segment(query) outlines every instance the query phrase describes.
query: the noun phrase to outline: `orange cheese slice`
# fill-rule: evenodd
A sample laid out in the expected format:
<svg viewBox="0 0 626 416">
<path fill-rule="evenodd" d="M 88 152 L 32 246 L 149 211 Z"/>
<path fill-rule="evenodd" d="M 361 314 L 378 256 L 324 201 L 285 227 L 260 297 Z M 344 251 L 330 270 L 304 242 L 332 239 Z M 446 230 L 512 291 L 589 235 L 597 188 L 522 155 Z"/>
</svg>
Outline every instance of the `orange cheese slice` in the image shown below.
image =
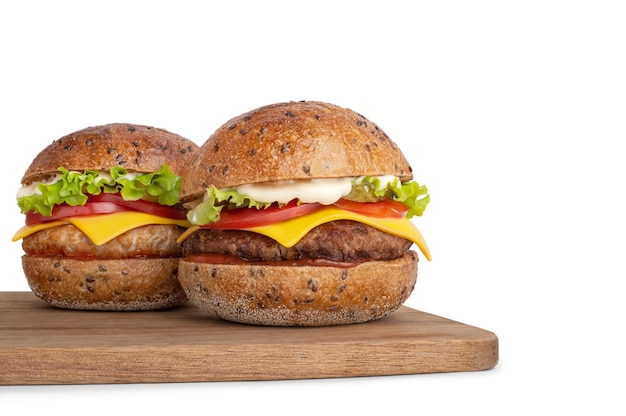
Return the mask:
<svg viewBox="0 0 626 416">
<path fill-rule="evenodd" d="M 429 262 L 432 258 L 427 243 L 418 229 L 408 218 L 375 218 L 344 210 L 334 206 L 327 206 L 315 212 L 275 224 L 245 229 L 249 231 L 258 233 L 269 237 L 286 247 L 292 247 L 312 229 L 327 222 L 339 220 L 351 220 L 360 222 L 387 233 L 401 237 L 414 242 Z M 177 241 L 182 242 L 192 233 L 202 227 L 196 226 L 190 226 Z"/>
<path fill-rule="evenodd" d="M 101 245 L 130 230 L 141 226 L 155 224 L 173 224 L 185 227 L 190 225 L 188 221 L 171 219 L 135 211 L 127 211 L 117 213 L 87 216 L 73 217 L 51 222 L 33 225 L 26 225 L 16 232 L 12 241 L 16 241 L 34 233 L 49 228 L 69 224 L 76 226 L 85 234 L 97 245 Z"/>
</svg>

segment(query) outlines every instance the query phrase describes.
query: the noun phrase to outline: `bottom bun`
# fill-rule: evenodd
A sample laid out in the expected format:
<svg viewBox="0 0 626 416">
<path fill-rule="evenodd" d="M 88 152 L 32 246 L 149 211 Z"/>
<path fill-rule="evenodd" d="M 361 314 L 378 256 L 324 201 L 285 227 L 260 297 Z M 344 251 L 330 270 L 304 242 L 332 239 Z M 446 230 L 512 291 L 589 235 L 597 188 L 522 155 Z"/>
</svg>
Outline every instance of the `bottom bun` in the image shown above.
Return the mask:
<svg viewBox="0 0 626 416">
<path fill-rule="evenodd" d="M 177 279 L 178 269 L 178 258 L 137 259 L 93 260 L 82 260 L 63 257 L 50 257 L 23 255 L 22 264 L 29 286 L 36 296 L 54 306 L 69 309 L 123 311 L 153 310 L 174 307 L 186 302 L 187 298 Z"/>
<path fill-rule="evenodd" d="M 179 280 L 191 302 L 208 312 L 212 316 L 239 323 L 273 326 L 324 326 L 362 323 L 382 318 L 400 307 L 413 291 L 416 282 L 418 257 L 416 252 L 408 251 L 401 258 L 389 261 L 369 261 L 350 268 L 338 267 L 222 264 L 198 263 L 181 259 L 179 267 Z"/>
</svg>

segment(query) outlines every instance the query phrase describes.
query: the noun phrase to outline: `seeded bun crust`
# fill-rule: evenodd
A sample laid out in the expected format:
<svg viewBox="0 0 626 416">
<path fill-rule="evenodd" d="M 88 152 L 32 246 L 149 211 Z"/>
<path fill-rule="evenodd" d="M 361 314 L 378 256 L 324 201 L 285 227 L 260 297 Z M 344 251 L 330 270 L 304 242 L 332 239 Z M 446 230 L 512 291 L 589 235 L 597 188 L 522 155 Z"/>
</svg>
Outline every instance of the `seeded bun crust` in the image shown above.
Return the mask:
<svg viewBox="0 0 626 416">
<path fill-rule="evenodd" d="M 71 224 L 51 230 L 46 230 L 24 237 L 22 245 L 26 253 L 22 258 L 23 269 L 30 287 L 39 298 L 55 306 L 72 309 L 105 310 L 123 310 L 127 311 L 169 308 L 186 302 L 187 298 L 177 279 L 179 252 L 176 240 L 184 228 L 170 225 L 152 225 L 136 228 L 96 248 L 85 235 Z M 130 172 L 148 173 L 157 171 L 166 163 L 176 175 L 181 175 L 199 147 L 195 143 L 178 135 L 159 128 L 125 123 L 116 123 L 86 128 L 67 135 L 53 142 L 37 155 L 23 176 L 22 184 L 26 185 L 51 178 L 58 174 L 59 166 L 69 170 L 108 170 L 115 166 L 122 166 Z M 96 256 L 107 256 L 103 260 Z"/>
<path fill-rule="evenodd" d="M 200 198 L 211 184 L 219 188 L 269 181 L 362 176 L 367 175 L 396 175 L 403 181 L 412 179 L 411 167 L 398 147 L 378 126 L 363 116 L 351 110 L 326 103 L 309 101 L 305 102 L 288 102 L 265 106 L 236 117 L 225 123 L 202 145 L 184 178 L 181 188 L 181 200 L 186 201 Z"/>
<path fill-rule="evenodd" d="M 191 301 L 206 311 L 211 316 L 242 323 L 271 326 L 326 326 L 361 323 L 379 319 L 398 309 L 406 300 L 413 290 L 416 282 L 418 257 L 416 252 L 408 251 L 403 257 L 389 261 L 369 261 L 350 268 L 333 267 L 244 265 L 196 263 L 181 259 L 179 267 L 180 282 Z"/>
<path fill-rule="evenodd" d="M 354 111 L 331 104 L 319 102 L 288 102 L 265 106 L 233 118 L 216 130 L 200 148 L 184 176 L 181 188 L 181 198 L 184 202 L 201 199 L 210 185 L 223 188 L 246 184 L 288 180 L 302 180 L 365 176 L 394 175 L 405 181 L 413 179 L 411 167 L 398 147 L 377 125 Z M 180 260 L 179 279 L 189 299 L 213 316 L 241 323 L 276 326 L 323 326 L 361 323 L 381 318 L 400 307 L 412 292 L 416 281 L 418 257 L 415 251 L 404 251 L 396 260 L 380 261 L 365 259 L 351 267 L 318 263 L 292 264 L 285 260 L 268 263 L 224 260 L 194 257 L 192 252 L 203 253 L 204 247 L 209 254 L 213 249 L 201 244 Z M 232 244 L 225 238 L 211 245 Z M 354 239 L 347 238 L 345 245 L 356 244 Z M 324 237 L 331 239 L 332 233 Z"/>
<path fill-rule="evenodd" d="M 186 302 L 187 298 L 177 279 L 178 258 L 94 260 L 82 260 L 63 257 L 48 257 L 23 255 L 22 262 L 29 286 L 35 295 L 53 306 L 70 309 L 87 310 L 131 311 L 162 309 L 176 306 Z"/>
<path fill-rule="evenodd" d="M 195 143 L 174 133 L 154 127 L 124 123 L 116 123 L 86 128 L 67 135 L 53 142 L 39 153 L 26 171 L 22 179 L 22 184 L 26 185 L 56 175 L 60 166 L 68 170 L 107 170 L 115 166 L 121 166 L 130 171 L 147 173 L 159 170 L 166 163 L 173 172 L 179 175 L 189 163 L 198 147 Z"/>
</svg>

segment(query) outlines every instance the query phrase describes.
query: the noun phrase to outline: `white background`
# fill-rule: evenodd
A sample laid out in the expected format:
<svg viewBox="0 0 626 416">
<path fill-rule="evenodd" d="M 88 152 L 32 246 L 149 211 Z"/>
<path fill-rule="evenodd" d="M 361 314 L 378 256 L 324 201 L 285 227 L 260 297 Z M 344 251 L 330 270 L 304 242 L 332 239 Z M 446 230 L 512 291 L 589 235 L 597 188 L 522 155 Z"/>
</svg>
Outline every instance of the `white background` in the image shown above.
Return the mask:
<svg viewBox="0 0 626 416">
<path fill-rule="evenodd" d="M 354 109 L 378 124 L 403 148 L 418 182 L 427 184 L 433 199 L 424 216 L 415 220 L 433 251 L 433 262 L 421 261 L 417 288 L 405 305 L 495 332 L 500 342 L 500 361 L 495 369 L 486 372 L 322 380 L 108 386 L 0 387 L 0 403 L 50 413 L 78 414 L 129 409 L 157 415 L 200 408 L 202 412 L 356 414 L 460 414 L 565 414 L 570 413 L 623 414 L 624 341 L 624 199 L 626 119 L 626 12 L 620 1 L 354 1 L 234 1 L 218 2 L 110 1 L 103 2 L 29 1 L 0 3 L 0 112 L 4 184 L 0 246 L 4 270 L 0 277 L 0 291 L 28 290 L 20 265 L 21 245 L 10 240 L 23 221 L 14 199 L 22 175 L 38 151 L 57 138 L 84 127 L 112 122 L 129 122 L 163 127 L 200 143 L 229 118 L 267 103 L 291 100 L 322 100 Z"/>
</svg>

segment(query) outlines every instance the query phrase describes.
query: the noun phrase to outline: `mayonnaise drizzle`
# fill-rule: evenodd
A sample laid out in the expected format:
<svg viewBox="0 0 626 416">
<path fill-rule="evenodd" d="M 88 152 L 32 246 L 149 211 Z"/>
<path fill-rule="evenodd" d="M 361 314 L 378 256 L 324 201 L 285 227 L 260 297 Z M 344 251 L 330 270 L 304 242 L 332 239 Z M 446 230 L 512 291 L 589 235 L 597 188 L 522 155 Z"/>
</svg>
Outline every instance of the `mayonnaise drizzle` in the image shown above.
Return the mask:
<svg viewBox="0 0 626 416">
<path fill-rule="evenodd" d="M 291 180 L 250 184 L 241 185 L 234 188 L 240 194 L 249 196 L 258 202 L 272 202 L 287 203 L 294 199 L 298 199 L 304 203 L 310 203 L 317 202 L 326 205 L 332 204 L 344 196 L 348 195 L 351 191 L 353 182 L 358 185 L 362 182 L 364 177 L 353 178 L 349 177 L 346 178 L 333 178 L 302 180 Z M 380 180 L 380 188 L 385 189 L 388 183 L 395 181 L 397 177 L 389 175 L 375 177 Z"/>
<path fill-rule="evenodd" d="M 330 179 L 292 180 L 241 185 L 236 187 L 237 192 L 243 195 L 247 195 L 259 202 L 272 202 L 287 203 L 292 200 L 297 198 L 304 203 L 310 203 L 317 202 L 327 205 L 332 204 L 342 197 L 350 193 L 352 186 L 352 178 L 332 178 Z"/>
</svg>

